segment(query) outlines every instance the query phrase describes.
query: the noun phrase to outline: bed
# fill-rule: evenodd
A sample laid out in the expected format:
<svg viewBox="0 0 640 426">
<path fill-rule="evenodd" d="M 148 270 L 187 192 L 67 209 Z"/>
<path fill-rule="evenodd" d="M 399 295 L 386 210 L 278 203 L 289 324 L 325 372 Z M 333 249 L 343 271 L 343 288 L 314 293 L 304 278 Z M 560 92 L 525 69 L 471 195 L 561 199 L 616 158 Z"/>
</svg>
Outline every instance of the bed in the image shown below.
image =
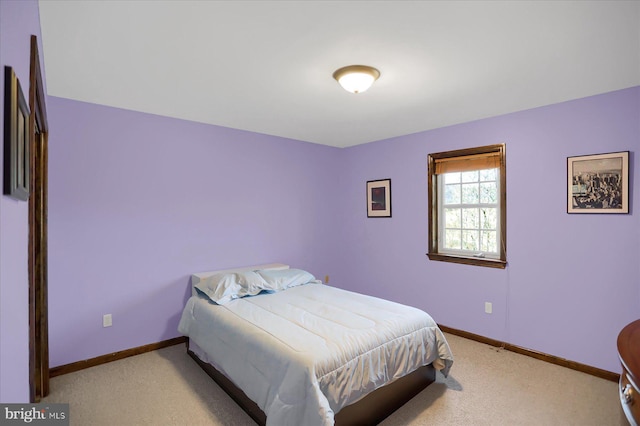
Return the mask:
<svg viewBox="0 0 640 426">
<path fill-rule="evenodd" d="M 316 425 L 377 424 L 435 380 L 435 369 L 447 375 L 453 360 L 447 341 L 435 322 L 428 314 L 415 308 L 325 285 L 305 271 L 291 268 L 283 264 L 271 264 L 192 274 L 192 295 L 186 303 L 178 328 L 188 339 L 188 354 L 259 424 L 280 426 L 293 425 Z"/>
</svg>

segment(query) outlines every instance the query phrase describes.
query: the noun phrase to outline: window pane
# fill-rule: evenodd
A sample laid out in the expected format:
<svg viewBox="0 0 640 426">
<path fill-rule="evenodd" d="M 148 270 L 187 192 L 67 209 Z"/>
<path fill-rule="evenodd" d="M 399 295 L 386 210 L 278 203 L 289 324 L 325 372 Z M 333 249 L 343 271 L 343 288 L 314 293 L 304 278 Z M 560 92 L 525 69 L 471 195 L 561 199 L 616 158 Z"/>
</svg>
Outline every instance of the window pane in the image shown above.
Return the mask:
<svg viewBox="0 0 640 426">
<path fill-rule="evenodd" d="M 462 224 L 461 219 L 461 209 L 444 208 L 445 220 L 445 228 L 456 228 L 460 229 Z"/>
<path fill-rule="evenodd" d="M 483 252 L 487 252 L 496 253 L 497 251 L 497 239 L 496 241 L 497 231 L 482 231 L 482 242 L 480 250 Z"/>
<path fill-rule="evenodd" d="M 455 249 L 459 250 L 461 247 L 461 231 L 457 230 L 447 229 L 445 232 L 445 236 L 444 249 Z"/>
<path fill-rule="evenodd" d="M 480 184 L 480 203 L 492 204 L 496 203 L 498 197 L 497 182 L 486 182 Z"/>
<path fill-rule="evenodd" d="M 462 228 L 467 229 L 479 229 L 479 209 L 473 208 L 468 208 L 466 209 L 462 209 Z"/>
<path fill-rule="evenodd" d="M 480 170 L 480 181 L 486 181 L 497 180 L 497 173 L 498 169 L 486 169 L 484 170 Z"/>
<path fill-rule="evenodd" d="M 479 173 L 478 171 L 470 171 L 466 172 L 461 172 L 462 177 L 462 181 L 463 183 L 468 182 L 477 182 Z"/>
<path fill-rule="evenodd" d="M 452 185 L 445 185 L 445 191 L 444 204 L 460 204 L 461 198 L 461 190 L 460 185 L 456 184 Z"/>
<path fill-rule="evenodd" d="M 458 183 L 460 183 L 461 175 L 460 171 L 455 173 L 446 173 L 442 176 L 444 176 L 445 180 L 444 179 L 445 184 Z"/>
<path fill-rule="evenodd" d="M 480 211 L 480 228 L 487 230 L 491 229 L 493 230 L 497 229 L 497 208 L 481 208 Z"/>
<path fill-rule="evenodd" d="M 462 204 L 478 204 L 479 200 L 479 189 L 477 183 L 470 184 L 462 184 Z"/>
<path fill-rule="evenodd" d="M 462 249 L 465 250 L 475 251 L 479 251 L 479 232 L 474 230 L 462 230 Z"/>
</svg>

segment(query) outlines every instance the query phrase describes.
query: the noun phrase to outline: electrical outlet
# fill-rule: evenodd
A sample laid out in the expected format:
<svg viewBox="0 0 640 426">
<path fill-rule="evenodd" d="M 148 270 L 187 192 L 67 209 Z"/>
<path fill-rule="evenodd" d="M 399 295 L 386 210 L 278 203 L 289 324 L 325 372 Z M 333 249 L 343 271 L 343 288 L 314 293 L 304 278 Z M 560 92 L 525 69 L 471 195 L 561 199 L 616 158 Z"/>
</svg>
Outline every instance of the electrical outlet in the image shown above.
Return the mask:
<svg viewBox="0 0 640 426">
<path fill-rule="evenodd" d="M 103 327 L 108 327 L 112 326 L 112 315 L 110 314 L 106 314 L 104 315 L 103 316 Z"/>
<path fill-rule="evenodd" d="M 490 302 L 485 302 L 485 313 L 490 314 L 492 313 L 492 303 Z"/>
<path fill-rule="evenodd" d="M 325 283 L 328 283 L 329 281 L 329 275 L 326 275 L 325 278 Z"/>
</svg>

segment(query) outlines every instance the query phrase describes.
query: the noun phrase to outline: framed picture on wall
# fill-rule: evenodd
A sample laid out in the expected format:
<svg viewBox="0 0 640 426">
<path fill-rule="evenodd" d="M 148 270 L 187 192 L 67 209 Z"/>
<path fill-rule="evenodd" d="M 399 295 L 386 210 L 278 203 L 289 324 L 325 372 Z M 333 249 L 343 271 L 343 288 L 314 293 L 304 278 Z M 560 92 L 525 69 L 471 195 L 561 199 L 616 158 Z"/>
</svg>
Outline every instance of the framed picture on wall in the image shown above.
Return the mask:
<svg viewBox="0 0 640 426">
<path fill-rule="evenodd" d="M 3 193 L 13 198 L 24 201 L 28 200 L 29 196 L 29 120 L 29 109 L 26 102 L 19 82 L 12 67 L 5 66 L 4 125 L 4 184 Z"/>
<path fill-rule="evenodd" d="M 391 179 L 379 180 L 367 181 L 367 217 L 391 217 Z"/>
<path fill-rule="evenodd" d="M 567 213 L 613 213 L 624 214 L 629 213 L 629 151 L 613 153 L 568 157 L 567 162 Z"/>
</svg>

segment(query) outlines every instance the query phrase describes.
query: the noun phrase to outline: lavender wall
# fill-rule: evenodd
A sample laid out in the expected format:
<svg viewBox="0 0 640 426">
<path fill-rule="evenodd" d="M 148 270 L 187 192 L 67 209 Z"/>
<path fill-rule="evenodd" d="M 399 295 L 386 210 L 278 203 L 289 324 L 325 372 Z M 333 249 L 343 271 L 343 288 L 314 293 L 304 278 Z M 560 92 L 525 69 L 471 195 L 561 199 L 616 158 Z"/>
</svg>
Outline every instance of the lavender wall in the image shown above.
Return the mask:
<svg viewBox="0 0 640 426">
<path fill-rule="evenodd" d="M 177 324 L 189 290 L 189 275 L 194 272 L 280 261 L 308 270 L 320 277 L 331 273 L 335 263 L 332 250 L 333 241 L 326 232 L 335 228 L 339 219 L 331 199 L 336 186 L 336 160 L 342 151 L 334 148 L 57 98 L 50 97 L 49 264 L 50 360 L 53 367 L 178 336 Z M 102 328 L 102 314 L 113 314 L 113 327 Z"/>
<path fill-rule="evenodd" d="M 29 402 L 28 331 L 28 204 L 2 195 L 0 199 L 0 376 L 0 403 Z M 42 54 L 38 5 L 37 1 L 23 1 L 1 0 L 0 5 L 0 61 L 2 77 L 0 83 L 0 92 L 4 99 L 4 66 L 12 66 L 21 84 L 24 96 L 28 99 L 29 91 L 30 40 L 32 33 L 38 37 L 40 54 Z M 0 126 L 4 135 L 4 103 L 0 101 Z M 3 164 L 3 150 L 0 149 L 0 164 Z M 0 172 L 0 183 L 4 177 Z M 40 61 L 43 65 L 42 55 Z"/>
<path fill-rule="evenodd" d="M 630 215 L 567 215 L 565 203 L 566 156 L 630 150 L 632 201 L 638 199 L 638 176 L 633 170 L 640 139 L 640 86 L 631 89 L 340 150 L 327 147 L 56 98 L 49 98 L 50 142 L 50 350 L 52 367 L 177 336 L 176 326 L 187 292 L 191 272 L 254 263 L 285 261 L 321 276 L 330 274 L 335 285 L 424 308 L 443 324 L 611 371 L 618 371 L 615 341 L 621 327 L 640 316 L 640 223 L 634 209 Z M 428 153 L 502 142 L 507 143 L 508 268 L 501 270 L 429 261 L 425 256 L 427 229 L 426 158 Z M 393 218 L 367 220 L 365 212 L 365 180 L 392 178 Z M 112 312 L 114 327 L 102 328 L 101 317 Z M 494 314 L 484 314 L 484 301 L 493 302 Z"/>
<path fill-rule="evenodd" d="M 566 158 L 571 156 L 631 150 L 631 206 L 637 206 L 640 199 L 640 176 L 634 171 L 640 144 L 640 86 L 602 95 L 349 148 L 340 153 L 343 215 L 339 223 L 342 237 L 341 258 L 346 259 L 334 273 L 335 279 L 349 289 L 387 298 L 426 309 L 442 324 L 611 371 L 618 371 L 616 336 L 623 326 L 640 317 L 640 217 L 634 207 L 629 215 L 570 215 L 566 213 Z M 427 260 L 427 154 L 503 142 L 507 148 L 507 174 L 508 268 L 501 270 Z M 365 180 L 392 178 L 393 217 L 389 219 L 367 219 L 365 212 Z M 493 302 L 493 315 L 484 314 L 484 301 Z"/>
</svg>

